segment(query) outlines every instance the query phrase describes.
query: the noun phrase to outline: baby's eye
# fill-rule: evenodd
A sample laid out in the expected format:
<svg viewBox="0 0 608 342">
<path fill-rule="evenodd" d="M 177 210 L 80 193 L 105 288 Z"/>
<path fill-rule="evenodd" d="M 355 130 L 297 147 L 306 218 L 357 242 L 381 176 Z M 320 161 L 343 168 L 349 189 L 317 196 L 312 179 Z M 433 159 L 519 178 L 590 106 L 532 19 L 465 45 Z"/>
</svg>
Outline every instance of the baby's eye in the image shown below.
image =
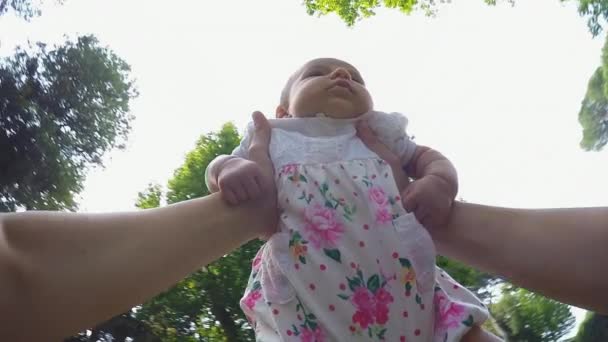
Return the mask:
<svg viewBox="0 0 608 342">
<path fill-rule="evenodd" d="M 323 76 L 324 74 L 323 72 L 319 71 L 310 71 L 305 74 L 304 78 L 316 77 Z"/>
</svg>

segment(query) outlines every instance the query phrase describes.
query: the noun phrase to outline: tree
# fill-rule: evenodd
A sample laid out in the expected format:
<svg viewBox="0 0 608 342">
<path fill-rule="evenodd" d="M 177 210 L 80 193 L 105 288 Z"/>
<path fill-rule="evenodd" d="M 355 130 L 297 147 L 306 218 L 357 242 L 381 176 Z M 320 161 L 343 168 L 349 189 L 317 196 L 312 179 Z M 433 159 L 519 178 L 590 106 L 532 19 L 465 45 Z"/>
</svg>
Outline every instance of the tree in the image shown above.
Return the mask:
<svg viewBox="0 0 608 342">
<path fill-rule="evenodd" d="M 397 9 L 406 14 L 409 14 L 415 11 L 421 11 L 430 16 L 434 15 L 438 8 L 439 4 L 445 4 L 451 2 L 450 0 L 339 0 L 304 0 L 304 4 L 309 15 L 326 15 L 332 13 L 337 14 L 348 26 L 352 26 L 359 20 L 375 15 L 375 10 L 382 7 L 393 9 Z M 608 19 L 608 2 L 603 0 L 578 0 L 578 14 L 587 18 L 589 31 L 595 36 L 599 34 L 603 28 L 601 22 Z M 495 5 L 499 0 L 483 0 L 483 2 L 489 5 Z M 509 4 L 514 4 L 516 0 L 506 0 Z M 562 3 L 570 0 L 558 0 Z"/>
<path fill-rule="evenodd" d="M 574 340 L 576 342 L 595 342 L 608 341 L 608 316 L 594 313 L 588 312 L 586 317 L 584 321 L 581 325 L 577 334 Z"/>
<path fill-rule="evenodd" d="M 608 80 L 608 39 L 602 50 L 602 65 L 596 69 L 588 84 L 587 92 L 582 102 L 579 114 L 579 121 L 583 129 L 583 137 L 581 143 L 581 147 L 587 150 L 601 150 L 608 142 L 608 85 L 606 81 Z"/>
<path fill-rule="evenodd" d="M 125 341 L 128 337 L 137 342 L 161 342 L 161 339 L 156 336 L 152 333 L 147 325 L 133 317 L 133 313 L 129 312 L 118 315 L 107 321 L 100 324 L 92 329 L 68 338 L 63 342 L 98 342 Z"/>
<path fill-rule="evenodd" d="M 232 253 L 194 273 L 180 282 L 176 286 L 143 305 L 137 311 L 136 317 L 146 323 L 154 333 L 165 341 L 254 341 L 253 334 L 239 305 L 240 298 L 248 280 L 251 262 L 260 246 L 261 242 L 255 241 L 246 244 Z M 203 196 L 209 194 L 204 181 L 204 173 L 207 166 L 217 155 L 228 154 L 239 144 L 240 138 L 234 125 L 226 124 L 219 133 L 204 135 L 198 140 L 194 149 L 188 153 L 182 166 L 176 170 L 173 177 L 168 183 L 166 195 L 158 185 L 151 185 L 144 191 L 140 193 L 136 206 L 140 208 L 149 208 L 159 206 L 165 197 L 168 204 Z"/>
<path fill-rule="evenodd" d="M 129 101 L 137 95 L 133 82 L 129 79 L 130 66 L 106 47 L 101 47 L 94 36 L 82 36 L 73 41 L 67 40 L 60 46 L 55 46 L 51 49 L 40 43 L 28 49 L 17 48 L 13 56 L 0 60 L 0 213 L 20 209 L 74 210 L 76 206 L 73 196 L 82 190 L 82 182 L 89 167 L 102 165 L 102 156 L 111 149 L 122 147 L 130 128 Z"/>
<path fill-rule="evenodd" d="M 499 281 L 499 280 L 489 274 L 483 273 L 456 261 L 447 258 L 440 255 L 437 259 L 437 265 L 447 272 L 449 275 L 461 284 L 483 298 L 485 294 L 485 287 Z"/>
<path fill-rule="evenodd" d="M 550 342 L 557 341 L 567 333 L 573 326 L 574 322 L 574 318 L 567 305 L 546 298 L 542 296 L 520 288 L 515 288 L 509 285 L 504 285 L 502 296 L 499 302 L 491 306 L 491 311 L 499 326 L 506 334 L 510 341 L 525 342 Z"/>
<path fill-rule="evenodd" d="M 28 20 L 35 16 L 39 16 L 41 12 L 40 8 L 43 3 L 43 0 L 0 0 L 0 16 L 6 13 L 11 10 L 18 16 L 26 20 Z M 53 0 L 57 3 L 60 4 L 66 0 Z"/>
</svg>

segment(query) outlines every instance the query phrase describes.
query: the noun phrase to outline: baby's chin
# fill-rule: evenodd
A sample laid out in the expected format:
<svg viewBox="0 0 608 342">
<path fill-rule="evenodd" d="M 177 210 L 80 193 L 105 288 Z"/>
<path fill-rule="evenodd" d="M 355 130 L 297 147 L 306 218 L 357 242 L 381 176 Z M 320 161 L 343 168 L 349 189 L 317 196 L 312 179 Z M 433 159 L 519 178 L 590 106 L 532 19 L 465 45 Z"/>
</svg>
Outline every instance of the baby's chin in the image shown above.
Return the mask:
<svg viewBox="0 0 608 342">
<path fill-rule="evenodd" d="M 356 106 L 350 105 L 341 105 L 337 106 L 328 106 L 324 108 L 319 108 L 316 113 L 306 116 L 317 116 L 322 113 L 322 116 L 337 119 L 354 119 L 359 117 L 371 111 L 371 108 L 361 108 Z"/>
</svg>

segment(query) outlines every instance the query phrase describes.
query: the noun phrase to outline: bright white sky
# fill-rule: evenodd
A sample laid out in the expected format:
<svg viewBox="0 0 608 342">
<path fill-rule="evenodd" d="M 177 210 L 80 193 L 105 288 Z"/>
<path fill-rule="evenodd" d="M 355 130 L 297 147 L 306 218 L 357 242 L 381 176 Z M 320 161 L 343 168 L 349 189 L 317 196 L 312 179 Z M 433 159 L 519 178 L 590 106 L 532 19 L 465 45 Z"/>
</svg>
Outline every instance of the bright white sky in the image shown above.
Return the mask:
<svg viewBox="0 0 608 342">
<path fill-rule="evenodd" d="M 434 20 L 420 15 L 408 16 L 386 10 L 350 29 L 334 16 L 319 19 L 307 16 L 300 0 L 178 1 L 70 0 L 64 5 L 46 9 L 43 16 L 27 23 L 7 15 L 0 20 L 0 55 L 9 55 L 15 45 L 30 41 L 59 42 L 64 34 L 93 34 L 131 64 L 142 95 L 131 104 L 136 119 L 127 150 L 112 152 L 105 168 L 90 172 L 81 201 L 81 211 L 132 210 L 137 192 L 153 181 L 165 184 L 200 134 L 218 130 L 224 122 L 232 121 L 243 129 L 253 109 L 273 115 L 283 84 L 293 70 L 312 57 L 330 56 L 345 59 L 360 68 L 379 110 L 405 112 L 411 120 L 410 130 L 421 144 L 432 146 L 450 157 L 459 170 L 462 199 L 485 204 L 521 207 L 606 206 L 608 152 L 588 153 L 578 148 L 582 132 L 576 116 L 589 78 L 599 63 L 603 36 L 593 40 L 573 4 L 563 5 L 557 0 L 520 1 L 516 6 L 487 7 L 480 1 L 459 1 L 443 6 Z M 583 311 L 575 310 L 579 322 Z"/>
</svg>

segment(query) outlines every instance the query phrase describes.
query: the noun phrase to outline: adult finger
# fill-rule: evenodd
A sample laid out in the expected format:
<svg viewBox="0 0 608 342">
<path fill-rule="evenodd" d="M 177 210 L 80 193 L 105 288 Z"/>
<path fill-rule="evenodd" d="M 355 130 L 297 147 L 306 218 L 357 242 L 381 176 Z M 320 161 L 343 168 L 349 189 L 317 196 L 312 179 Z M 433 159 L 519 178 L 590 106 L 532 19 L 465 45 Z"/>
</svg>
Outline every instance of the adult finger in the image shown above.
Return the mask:
<svg viewBox="0 0 608 342">
<path fill-rule="evenodd" d="M 408 178 L 404 171 L 400 162 L 400 158 L 378 139 L 376 134 L 365 120 L 362 120 L 357 123 L 357 135 L 369 149 L 378 155 L 382 159 L 388 163 L 392 170 L 393 176 L 398 187 L 398 189 L 402 189 L 409 183 Z"/>
</svg>

